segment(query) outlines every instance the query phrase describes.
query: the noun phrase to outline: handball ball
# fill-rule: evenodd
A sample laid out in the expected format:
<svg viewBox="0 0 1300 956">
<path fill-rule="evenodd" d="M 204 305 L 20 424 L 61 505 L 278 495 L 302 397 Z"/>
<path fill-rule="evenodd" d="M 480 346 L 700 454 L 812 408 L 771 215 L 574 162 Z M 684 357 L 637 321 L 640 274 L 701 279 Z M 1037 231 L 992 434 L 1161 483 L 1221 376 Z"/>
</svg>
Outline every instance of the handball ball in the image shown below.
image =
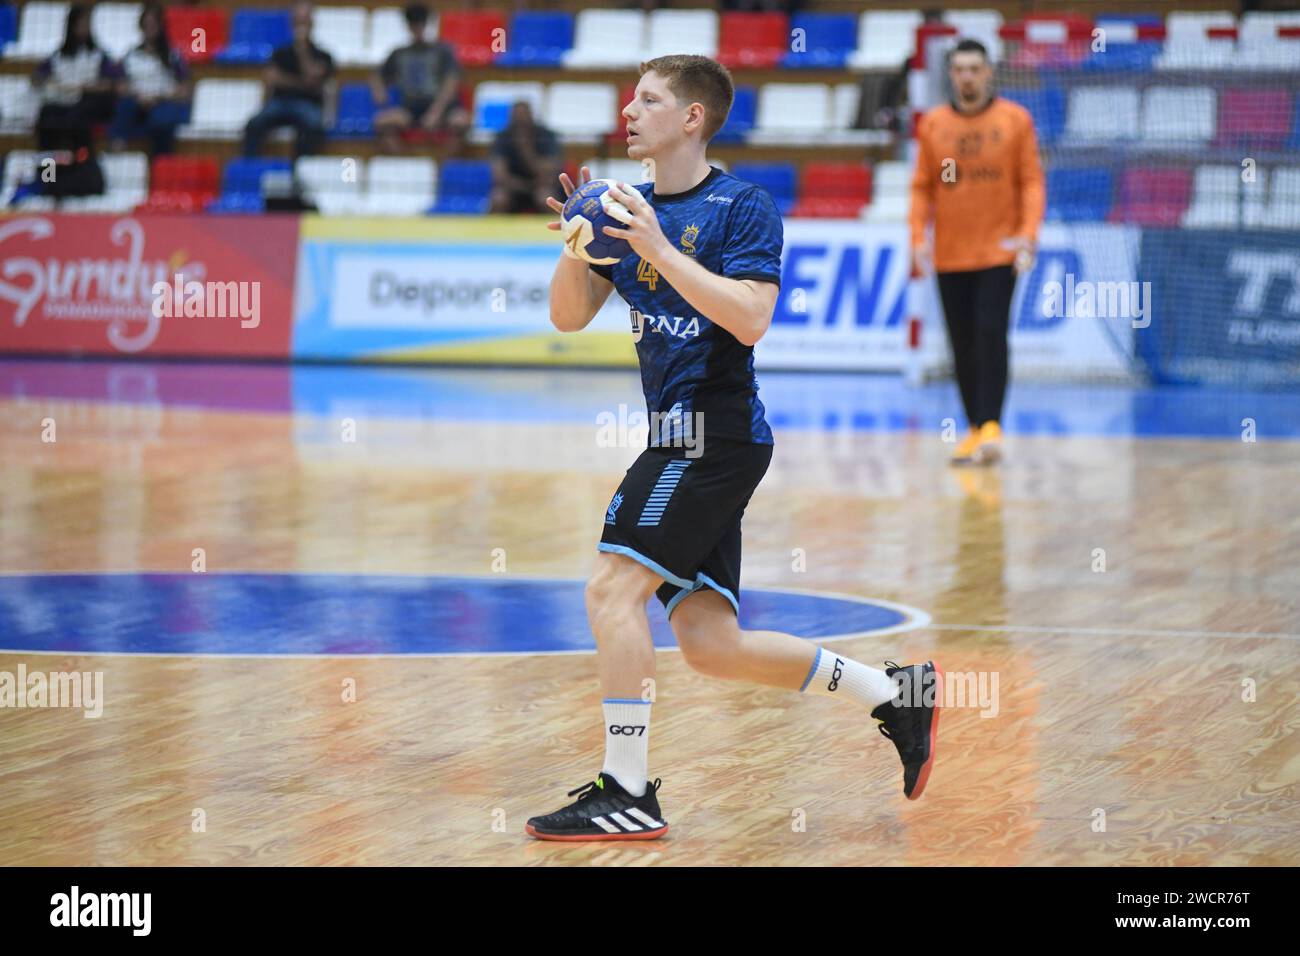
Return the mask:
<svg viewBox="0 0 1300 956">
<path fill-rule="evenodd" d="M 571 254 L 591 264 L 606 265 L 615 263 L 632 251 L 626 240 L 607 235 L 603 230 L 606 225 L 621 229 L 625 224 L 607 213 L 608 207 L 616 202 L 613 179 L 594 179 L 584 184 L 570 195 L 561 213 L 562 231 L 566 248 Z"/>
</svg>

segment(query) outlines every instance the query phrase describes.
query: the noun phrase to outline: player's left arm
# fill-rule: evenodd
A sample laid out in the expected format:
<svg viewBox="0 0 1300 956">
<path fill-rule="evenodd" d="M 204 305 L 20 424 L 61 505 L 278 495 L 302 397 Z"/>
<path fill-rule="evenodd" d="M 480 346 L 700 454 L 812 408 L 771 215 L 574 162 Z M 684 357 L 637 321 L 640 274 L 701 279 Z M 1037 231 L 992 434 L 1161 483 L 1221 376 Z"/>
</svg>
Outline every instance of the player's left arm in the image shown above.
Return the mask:
<svg viewBox="0 0 1300 956">
<path fill-rule="evenodd" d="M 607 234 L 626 239 L 637 254 L 654 266 L 657 271 L 683 298 L 715 324 L 727 330 L 743 345 L 752 346 L 760 340 L 770 325 L 779 292 L 778 283 L 751 278 L 729 278 L 711 272 L 694 259 L 675 248 L 663 233 L 654 210 L 638 190 L 620 182 L 621 202 L 628 212 L 625 220 L 619 213 L 618 206 L 611 207 L 611 214 L 626 222 L 625 228 L 604 227 Z"/>
<path fill-rule="evenodd" d="M 1020 228 L 1016 239 L 1021 243 L 1021 253 L 1017 256 L 1016 267 L 1018 272 L 1024 272 L 1031 266 L 1037 249 L 1038 234 L 1045 211 L 1045 182 L 1035 129 L 1031 118 L 1026 120 L 1020 139 L 1021 146 L 1018 158 L 1018 174 L 1020 189 Z"/>
</svg>

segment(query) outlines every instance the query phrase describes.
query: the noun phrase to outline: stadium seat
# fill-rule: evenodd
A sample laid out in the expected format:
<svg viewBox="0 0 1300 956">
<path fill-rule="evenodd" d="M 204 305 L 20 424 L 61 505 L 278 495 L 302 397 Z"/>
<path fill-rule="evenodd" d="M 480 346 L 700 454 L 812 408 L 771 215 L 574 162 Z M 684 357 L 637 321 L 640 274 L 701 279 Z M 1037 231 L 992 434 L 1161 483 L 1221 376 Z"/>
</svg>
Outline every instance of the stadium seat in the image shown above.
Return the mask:
<svg viewBox="0 0 1300 956">
<path fill-rule="evenodd" d="M 248 121 L 262 106 L 263 84 L 257 80 L 241 80 L 206 77 L 196 82 L 190 123 L 177 131 L 180 139 L 235 139 L 240 138 Z"/>
<path fill-rule="evenodd" d="M 1190 205 L 1182 217 L 1181 226 L 1193 228 L 1238 228 L 1241 224 L 1241 198 L 1242 184 L 1240 167 L 1229 165 L 1202 165 L 1195 169 Z"/>
<path fill-rule="evenodd" d="M 371 11 L 365 57 L 365 65 L 381 65 L 394 50 L 407 45 L 410 41 L 410 33 L 405 21 L 402 8 L 379 8 Z M 430 38 L 436 35 L 436 18 L 431 11 L 430 22 L 427 27 L 427 34 Z"/>
<path fill-rule="evenodd" d="M 789 49 L 789 20 L 785 14 L 772 12 L 753 13 L 743 12 L 724 12 L 720 20 L 718 60 L 730 69 L 745 68 L 774 68 Z"/>
<path fill-rule="evenodd" d="M 1229 37 L 1209 37 L 1209 29 L 1237 27 L 1234 14 L 1225 11 L 1195 12 L 1173 11 L 1165 18 L 1166 36 L 1162 51 L 1155 60 L 1156 70 L 1189 70 L 1224 68 L 1230 66 L 1235 56 L 1236 41 Z"/>
<path fill-rule="evenodd" d="M 575 40 L 573 48 L 563 53 L 562 62 L 565 67 L 581 69 L 635 67 L 642 59 L 642 49 L 646 36 L 646 14 L 638 10 L 612 10 L 584 9 L 578 13 L 575 23 Z"/>
<path fill-rule="evenodd" d="M 693 54 L 713 57 L 717 54 L 719 21 L 717 12 L 710 10 L 687 10 L 657 9 L 649 13 L 647 24 L 647 37 L 642 56 L 647 59 L 674 53 Z"/>
<path fill-rule="evenodd" d="M 289 176 L 292 166 L 289 160 L 270 158 L 236 158 L 227 162 L 223 173 L 221 195 L 208 206 L 208 211 L 229 213 L 248 212 L 261 212 L 265 209 L 263 179 L 268 174 Z"/>
<path fill-rule="evenodd" d="M 1112 208 L 1113 174 L 1109 167 L 1053 167 L 1047 169 L 1047 206 L 1045 215 L 1048 220 L 1067 222 L 1105 222 Z"/>
<path fill-rule="evenodd" d="M 368 187 L 363 201 L 366 212 L 379 215 L 418 215 L 428 210 L 434 203 L 437 167 L 432 159 L 425 157 L 395 157 L 382 156 L 372 158 L 368 165 Z"/>
<path fill-rule="evenodd" d="M 488 212 L 493 181 L 491 163 L 484 160 L 446 160 L 440 167 L 436 203 L 430 211 L 437 214 L 481 215 Z"/>
<path fill-rule="evenodd" d="M 1165 167 L 1131 167 L 1124 170 L 1119 183 L 1119 195 L 1108 217 L 1109 221 L 1152 227 L 1176 227 L 1181 221 L 1190 201 L 1192 174 L 1189 169 Z"/>
<path fill-rule="evenodd" d="M 167 6 L 164 13 L 165 30 L 170 43 L 190 62 L 208 62 L 225 47 L 228 38 L 229 24 L 226 10 L 217 8 L 185 7 Z"/>
<path fill-rule="evenodd" d="M 1264 210 L 1259 225 L 1265 228 L 1293 230 L 1300 230 L 1300 167 L 1274 168 L 1270 176 L 1271 184 L 1268 205 Z"/>
<path fill-rule="evenodd" d="M 755 124 L 757 93 L 753 87 L 747 86 L 735 86 L 733 105 L 726 121 L 714 138 L 715 143 L 743 143 Z"/>
<path fill-rule="evenodd" d="M 1120 43 L 1108 42 L 1104 51 L 1093 51 L 1090 46 L 1081 64 L 1083 69 L 1092 72 L 1120 72 L 1143 73 L 1153 71 L 1155 62 L 1161 53 L 1161 44 L 1156 41 L 1137 41 Z"/>
<path fill-rule="evenodd" d="M 782 216 L 789 214 L 795 203 L 797 171 L 794 163 L 776 163 L 737 163 L 732 171 L 733 175 L 742 180 L 760 185 L 771 194 Z"/>
<path fill-rule="evenodd" d="M 543 120 L 545 125 L 566 141 L 580 141 L 603 136 L 615 130 L 619 121 L 620 104 L 616 103 L 616 88 L 610 84 L 565 82 L 554 82 L 548 89 Z"/>
<path fill-rule="evenodd" d="M 287 9 L 250 10 L 252 9 L 235 10 L 230 25 L 229 43 L 215 57 L 216 62 L 233 64 L 262 63 L 268 61 L 276 48 L 292 42 L 292 13 Z"/>
<path fill-rule="evenodd" d="M 856 24 L 853 14 L 817 13 L 795 14 L 790 21 L 791 45 L 796 47 L 785 52 L 779 63 L 786 68 L 843 69 L 853 51 L 856 38 Z"/>
<path fill-rule="evenodd" d="M 66 2 L 29 2 L 22 5 L 18 26 L 17 39 L 4 50 L 5 58 L 19 60 L 40 60 L 50 55 L 62 44 L 65 34 L 66 20 L 70 4 Z"/>
<path fill-rule="evenodd" d="M 1216 91 L 1208 86 L 1183 87 L 1167 86 L 1147 87 L 1143 95 L 1142 122 L 1142 140 L 1147 143 L 1175 144 L 1190 147 L 1207 143 L 1214 137 L 1216 120 Z"/>
<path fill-rule="evenodd" d="M 873 195 L 877 197 L 881 195 L 909 195 L 912 176 L 912 167 L 908 162 L 888 160 L 877 163 L 874 168 L 872 174 Z"/>
<path fill-rule="evenodd" d="M 918 10 L 870 10 L 861 14 L 858 21 L 856 49 L 849 55 L 848 66 L 852 69 L 899 69 L 914 51 L 916 30 L 923 20 L 923 14 Z"/>
<path fill-rule="evenodd" d="M 1235 68 L 1243 70 L 1264 70 L 1295 73 L 1300 71 L 1300 37 L 1279 37 L 1278 30 L 1283 27 L 1300 27 L 1300 11 L 1274 12 L 1251 11 L 1243 14 L 1239 27 L 1239 36 L 1232 63 Z"/>
<path fill-rule="evenodd" d="M 119 61 L 131 50 L 140 44 L 142 37 L 139 27 L 139 19 L 142 3 L 106 2 L 93 5 L 91 16 L 92 34 L 99 46 L 115 61 Z"/>
<path fill-rule="evenodd" d="M 606 178 L 631 184 L 638 184 L 649 181 L 644 165 L 639 161 L 628 159 L 604 159 L 597 157 L 592 157 L 584 161 L 583 165 L 589 168 L 593 179 Z M 715 161 L 712 165 L 719 165 Z"/>
<path fill-rule="evenodd" d="M 322 213 L 328 215 L 341 215 L 354 214 L 364 211 L 363 191 L 367 172 L 367 165 L 365 159 L 329 156 L 305 156 L 297 159 L 293 169 L 301 194 Z"/>
<path fill-rule="evenodd" d="M 1033 88 L 1007 88 L 999 91 L 1000 95 L 1024 107 L 1031 114 L 1039 142 L 1049 146 L 1064 131 L 1066 118 L 1065 95 L 1063 88 L 1052 86 Z"/>
<path fill-rule="evenodd" d="M 4 168 L 3 177 L 0 181 L 0 207 L 8 206 L 15 191 L 19 185 L 31 181 L 36 174 L 37 158 L 35 151 L 14 149 L 7 152 L 4 157 Z M 53 202 L 41 205 L 53 206 Z"/>
<path fill-rule="evenodd" d="M 857 218 L 863 209 L 871 200 L 871 168 L 863 163 L 841 162 L 809 162 L 804 165 L 801 176 L 799 197 L 790 214 L 797 217 L 824 218 Z"/>
<path fill-rule="evenodd" d="M 829 86 L 819 83 L 767 83 L 759 89 L 755 128 L 750 137 L 750 143 L 765 143 L 815 142 L 824 137 L 831 127 L 832 105 L 832 92 Z"/>
<path fill-rule="evenodd" d="M 370 85 L 364 82 L 341 84 L 338 93 L 336 114 L 332 134 L 339 138 L 370 138 L 374 132 L 374 117 L 376 110 Z"/>
<path fill-rule="evenodd" d="M 439 30 L 439 39 L 452 46 L 461 65 L 468 67 L 482 66 L 493 62 L 498 54 L 493 46 L 500 47 L 504 43 L 506 22 L 504 15 L 497 11 L 449 11 L 441 15 Z"/>
<path fill-rule="evenodd" d="M 29 76 L 0 76 L 0 134 L 23 135 L 29 134 L 33 131 L 40 103 Z"/>
<path fill-rule="evenodd" d="M 1125 86 L 1074 86 L 1069 92 L 1065 136 L 1082 144 L 1127 141 L 1136 138 L 1139 132 L 1140 98 L 1137 89 Z"/>
<path fill-rule="evenodd" d="M 511 82 L 497 81 L 481 81 L 474 89 L 472 138 L 479 142 L 488 142 L 508 123 L 510 111 L 515 101 L 526 100 L 532 108 L 534 118 L 540 120 L 544 112 L 545 88 L 542 83 L 534 81 Z"/>
<path fill-rule="evenodd" d="M 1248 88 L 1227 88 L 1219 98 L 1216 144 L 1223 147 L 1274 150 L 1283 148 L 1291 125 L 1293 102 L 1292 94 L 1284 89 Z"/>
<path fill-rule="evenodd" d="M 0 3 L 0 55 L 4 52 L 9 44 L 16 41 L 18 33 L 18 21 L 16 8 L 12 4 L 6 3 Z"/>
<path fill-rule="evenodd" d="M 218 194 L 220 173 L 217 159 L 209 156 L 168 155 L 155 158 L 153 164 L 149 195 L 140 210 L 146 212 L 202 212 Z"/>
<path fill-rule="evenodd" d="M 565 53 L 574 46 L 574 16 L 567 12 L 518 11 L 513 17 L 507 36 L 507 49 L 498 55 L 495 62 L 499 67 L 550 67 L 559 66 Z"/>
<path fill-rule="evenodd" d="M 366 49 L 366 34 L 369 20 L 367 10 L 359 6 L 316 6 L 313 11 L 312 38 L 313 43 L 330 54 L 337 66 L 355 66 L 368 64 Z"/>
</svg>

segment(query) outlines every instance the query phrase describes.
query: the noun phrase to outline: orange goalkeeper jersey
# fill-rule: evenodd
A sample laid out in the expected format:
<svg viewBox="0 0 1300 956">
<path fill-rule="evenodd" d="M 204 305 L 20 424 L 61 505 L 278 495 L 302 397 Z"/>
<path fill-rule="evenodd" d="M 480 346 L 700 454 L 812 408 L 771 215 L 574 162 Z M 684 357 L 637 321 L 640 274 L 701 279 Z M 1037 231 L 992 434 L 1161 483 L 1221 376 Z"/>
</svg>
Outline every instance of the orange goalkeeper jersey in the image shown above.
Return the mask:
<svg viewBox="0 0 1300 956">
<path fill-rule="evenodd" d="M 919 152 L 911 189 L 910 225 L 913 248 L 923 244 L 927 223 L 934 223 L 934 265 L 939 272 L 975 270 L 1012 263 L 1016 252 L 1003 247 L 1005 241 L 1016 237 L 1036 240 L 1045 205 L 1044 180 L 1032 118 L 1023 107 L 996 95 L 984 109 L 974 115 L 962 114 L 947 104 L 925 112 L 918 125 Z"/>
</svg>

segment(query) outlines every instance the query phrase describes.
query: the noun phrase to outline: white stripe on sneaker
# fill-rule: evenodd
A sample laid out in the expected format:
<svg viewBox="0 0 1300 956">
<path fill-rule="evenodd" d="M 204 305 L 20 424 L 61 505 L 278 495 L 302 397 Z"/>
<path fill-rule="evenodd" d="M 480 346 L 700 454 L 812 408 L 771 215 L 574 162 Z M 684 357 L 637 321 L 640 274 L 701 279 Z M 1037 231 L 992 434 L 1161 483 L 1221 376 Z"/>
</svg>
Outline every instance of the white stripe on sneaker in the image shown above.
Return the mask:
<svg viewBox="0 0 1300 956">
<path fill-rule="evenodd" d="M 635 807 L 631 807 L 626 812 L 631 816 L 642 822 L 648 827 L 654 829 L 661 828 L 664 824 L 656 819 Z"/>
<path fill-rule="evenodd" d="M 591 822 L 599 826 L 608 833 L 617 833 L 621 832 L 618 827 L 615 826 L 606 820 L 601 816 L 596 816 L 591 818 Z"/>
<path fill-rule="evenodd" d="M 610 815 L 610 818 L 621 826 L 626 830 L 633 832 L 639 831 L 643 828 L 629 820 L 620 813 L 616 812 Z"/>
</svg>

